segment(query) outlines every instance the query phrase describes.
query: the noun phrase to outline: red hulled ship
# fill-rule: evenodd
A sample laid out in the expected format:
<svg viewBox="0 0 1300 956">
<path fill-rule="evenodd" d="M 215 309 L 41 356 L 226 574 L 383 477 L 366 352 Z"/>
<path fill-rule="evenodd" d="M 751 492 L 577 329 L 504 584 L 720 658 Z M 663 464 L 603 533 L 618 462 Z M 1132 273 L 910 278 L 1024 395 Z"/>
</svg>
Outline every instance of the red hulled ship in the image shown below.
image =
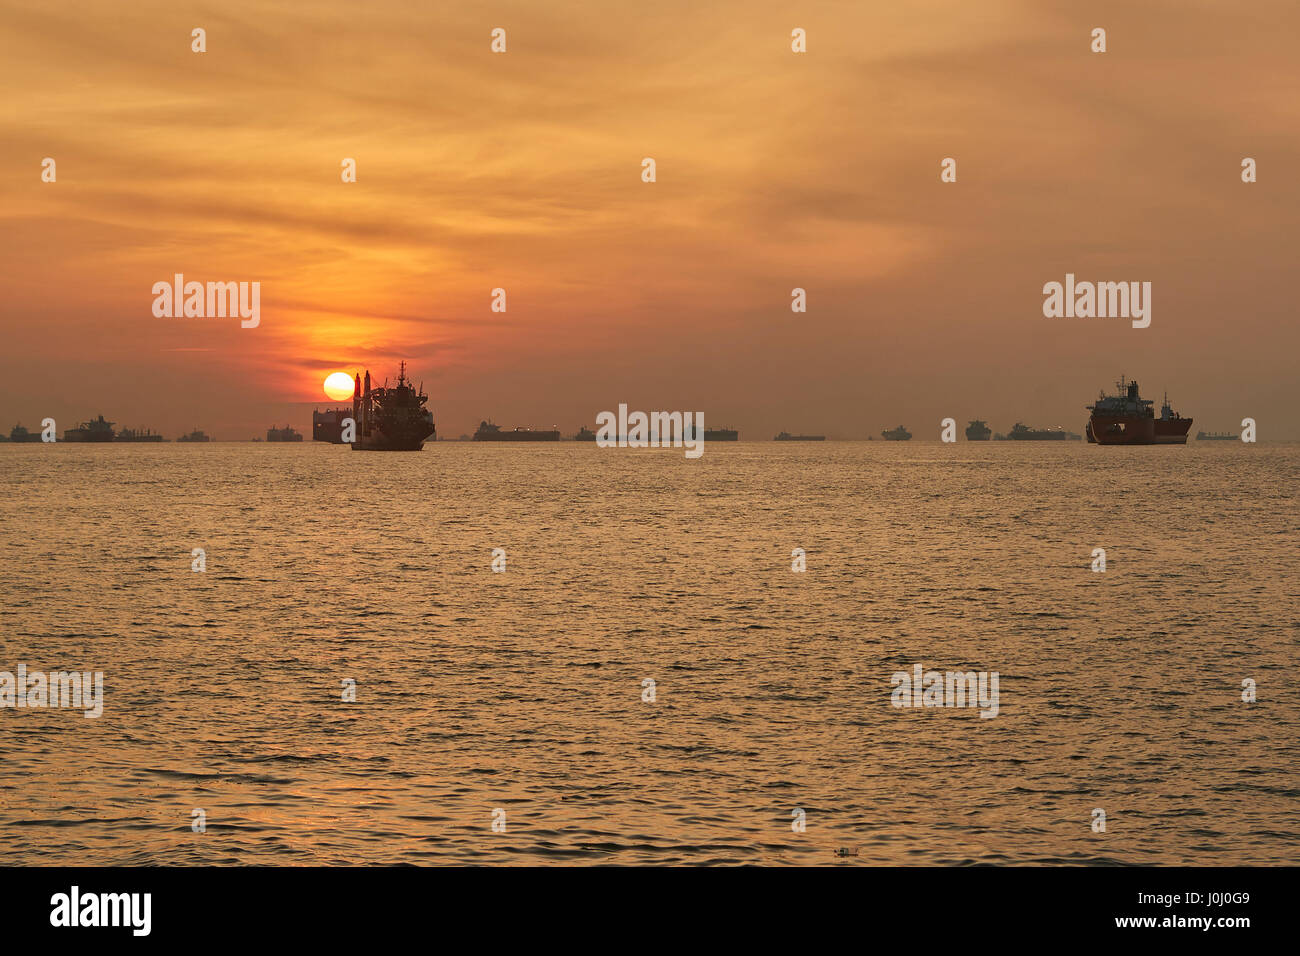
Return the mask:
<svg viewBox="0 0 1300 956">
<path fill-rule="evenodd" d="M 1087 426 L 1088 441 L 1105 445 L 1185 444 L 1193 419 L 1182 417 L 1170 407 L 1166 394 L 1159 419 L 1154 414 L 1153 401 L 1140 398 L 1138 382 L 1125 382 L 1121 377 L 1118 394 L 1110 396 L 1101 393 L 1096 404 L 1087 406 L 1092 413 Z"/>
</svg>

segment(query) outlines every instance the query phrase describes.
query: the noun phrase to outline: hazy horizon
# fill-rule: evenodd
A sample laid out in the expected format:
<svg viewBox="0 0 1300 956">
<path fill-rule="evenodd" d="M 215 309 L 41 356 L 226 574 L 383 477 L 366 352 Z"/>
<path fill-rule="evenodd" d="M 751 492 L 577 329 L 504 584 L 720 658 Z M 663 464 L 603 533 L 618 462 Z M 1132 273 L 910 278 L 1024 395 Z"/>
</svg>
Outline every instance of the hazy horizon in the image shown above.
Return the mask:
<svg viewBox="0 0 1300 956">
<path fill-rule="evenodd" d="M 785 430 L 861 439 L 902 423 L 919 439 L 937 438 L 941 418 L 1083 430 L 1087 405 L 1123 373 L 1194 421 L 1192 432 L 1234 430 L 1250 416 L 1262 441 L 1300 439 L 1291 251 L 1300 199 L 1300 88 L 1292 48 L 1300 13 L 1294 5 L 1154 2 L 1139 10 L 1105 1 L 1080 11 L 1002 0 L 975 7 L 949 0 L 890 6 L 750 4 L 702 11 L 683 1 L 605 13 L 577 3 L 495 5 L 489 12 L 396 3 L 291 5 L 90 4 L 72 11 L 4 0 L 2 78 L 10 108 L 0 120 L 7 373 L 0 385 L 0 430 L 53 417 L 62 431 L 96 415 L 174 437 L 198 426 L 217 438 L 250 438 L 287 421 L 307 433 L 327 373 L 368 368 L 381 380 L 403 359 L 428 392 L 440 436 L 457 437 L 488 417 L 502 425 L 556 425 L 566 436 L 616 406 L 697 411 L 753 440 Z M 179 272 L 192 280 L 261 282 L 261 325 L 241 330 L 238 320 L 154 318 L 152 285 Z M 1070 273 L 1082 280 L 1152 282 L 1153 321 L 1044 318 L 1042 286 Z M 1107 53 L 1090 52 L 1092 28 L 1107 29 Z M 791 289 L 807 290 L 807 314 L 791 313 Z M 1241 182 L 1242 158 L 1258 161 L 1258 183 Z M 507 290 L 508 312 L 490 312 L 492 289 Z M 939 181 L 944 157 L 957 159 L 957 182 Z M 807 30 L 807 53 L 790 52 L 793 28 Z M 490 52 L 494 27 L 507 30 L 507 53 Z M 340 181 L 342 159 L 356 158 L 357 182 Z M 192 28 L 206 29 L 206 53 L 191 52 Z M 41 182 L 43 157 L 57 160 L 57 181 Z M 641 182 L 642 158 L 656 159 L 657 181 Z"/>
</svg>

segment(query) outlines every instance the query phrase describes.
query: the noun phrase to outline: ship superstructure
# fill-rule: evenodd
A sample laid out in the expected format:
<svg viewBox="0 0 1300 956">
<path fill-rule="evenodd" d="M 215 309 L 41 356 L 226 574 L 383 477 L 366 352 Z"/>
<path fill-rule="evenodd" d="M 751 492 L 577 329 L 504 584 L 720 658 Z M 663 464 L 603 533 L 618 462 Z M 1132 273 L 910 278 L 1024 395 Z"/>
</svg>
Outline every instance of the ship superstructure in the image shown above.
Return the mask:
<svg viewBox="0 0 1300 956">
<path fill-rule="evenodd" d="M 1185 444 L 1193 420 L 1184 418 L 1173 410 L 1169 403 L 1167 391 L 1164 396 L 1160 415 L 1154 422 L 1155 443 L 1160 444 Z"/>
</svg>

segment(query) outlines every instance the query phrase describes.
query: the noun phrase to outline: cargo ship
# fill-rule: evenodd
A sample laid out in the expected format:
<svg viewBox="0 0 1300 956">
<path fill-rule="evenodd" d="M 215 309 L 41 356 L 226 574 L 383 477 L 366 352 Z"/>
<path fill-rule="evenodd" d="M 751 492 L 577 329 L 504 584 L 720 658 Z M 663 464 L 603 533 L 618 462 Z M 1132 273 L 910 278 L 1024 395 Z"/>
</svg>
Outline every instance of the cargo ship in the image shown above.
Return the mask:
<svg viewBox="0 0 1300 956">
<path fill-rule="evenodd" d="M 1135 445 L 1166 444 L 1185 444 L 1193 418 L 1184 418 L 1172 410 L 1166 394 L 1159 419 L 1155 417 L 1153 409 L 1154 402 L 1141 398 L 1137 381 L 1127 382 L 1122 378 L 1118 384 L 1119 392 L 1111 397 L 1101 393 L 1096 403 L 1087 407 L 1092 413 L 1087 426 L 1089 441 L 1104 445 L 1128 444 Z"/>
<path fill-rule="evenodd" d="M 1070 434 L 1059 428 L 1049 429 L 1037 429 L 1031 428 L 1021 423 L 1016 423 L 1006 437 L 1010 440 L 1065 440 Z"/>
<path fill-rule="evenodd" d="M 155 433 L 148 429 L 124 429 L 116 435 L 114 441 L 119 442 L 163 442 L 165 440 L 161 434 Z"/>
<path fill-rule="evenodd" d="M 266 442 L 301 442 L 303 438 L 302 434 L 298 432 L 289 425 L 287 425 L 283 428 L 272 427 L 267 430 L 266 437 Z"/>
<path fill-rule="evenodd" d="M 728 427 L 719 428 L 705 428 L 703 434 L 703 441 L 738 441 L 738 430 Z M 696 430 L 696 425 L 686 425 L 683 430 L 683 440 L 688 441 L 693 440 Z"/>
<path fill-rule="evenodd" d="M 559 429 L 544 430 L 521 427 L 505 430 L 499 426 L 488 421 L 481 421 L 480 425 L 473 437 L 474 441 L 497 441 L 501 442 L 530 441 L 558 441 L 560 437 Z"/>
<path fill-rule="evenodd" d="M 431 410 L 425 408 L 428 398 L 421 385 L 418 389 L 406 378 L 404 361 L 399 364 L 399 377 L 395 386 L 371 387 L 370 374 L 366 369 L 363 385 L 360 373 L 355 376 L 353 407 L 353 415 L 357 428 L 356 440 L 350 444 L 353 450 L 421 451 L 425 440 L 436 440 L 436 429 Z"/>
<path fill-rule="evenodd" d="M 337 444 L 344 444 L 342 434 L 344 421 L 353 417 L 352 409 L 348 407 L 317 411 L 313 410 L 313 431 L 312 440 Z"/>
<path fill-rule="evenodd" d="M 195 429 L 190 433 L 177 438 L 177 442 L 209 442 L 210 438 L 201 430 Z"/>
<path fill-rule="evenodd" d="M 706 427 L 704 431 L 704 439 L 707 441 L 738 441 L 738 430 L 728 427 L 716 429 L 710 429 Z"/>
<path fill-rule="evenodd" d="M 971 420 L 965 430 L 965 434 L 968 441 L 986 441 L 990 439 L 992 431 L 983 420 Z"/>
<path fill-rule="evenodd" d="M 583 425 L 578 432 L 574 436 L 574 441 L 595 441 L 597 436 L 595 432 Z"/>
<path fill-rule="evenodd" d="M 42 439 L 40 432 L 33 433 L 20 424 L 16 424 L 10 433 L 9 438 L 10 442 L 40 442 Z"/>
<path fill-rule="evenodd" d="M 894 429 L 886 430 L 882 431 L 882 436 L 885 440 L 892 441 L 903 441 L 910 440 L 912 435 L 904 426 L 900 425 Z"/>
<path fill-rule="evenodd" d="M 1240 436 L 1235 433 L 1229 432 L 1213 433 L 1215 432 L 1207 433 L 1199 430 L 1195 438 L 1199 441 L 1232 441 L 1239 440 Z"/>
<path fill-rule="evenodd" d="M 824 441 L 826 436 L 818 435 L 793 435 L 787 432 L 783 431 L 774 437 L 774 441 Z"/>
<path fill-rule="evenodd" d="M 112 442 L 116 434 L 113 427 L 114 423 L 105 420 L 101 414 L 97 419 L 83 423 L 75 429 L 65 429 L 63 440 L 67 442 Z"/>
</svg>

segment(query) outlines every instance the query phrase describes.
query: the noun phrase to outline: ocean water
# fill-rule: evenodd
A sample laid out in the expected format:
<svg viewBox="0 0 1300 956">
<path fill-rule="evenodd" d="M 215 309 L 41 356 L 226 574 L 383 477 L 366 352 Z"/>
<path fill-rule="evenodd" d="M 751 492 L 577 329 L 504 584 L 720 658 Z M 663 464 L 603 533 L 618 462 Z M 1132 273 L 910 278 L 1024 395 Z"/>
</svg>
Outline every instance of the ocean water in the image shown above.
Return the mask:
<svg viewBox="0 0 1300 956">
<path fill-rule="evenodd" d="M 1193 443 L 1185 447 L 1101 448 L 1080 443 L 913 443 L 713 444 L 694 462 L 677 450 L 443 443 L 416 454 L 362 454 L 328 445 L 0 445 L 0 671 L 102 670 L 105 702 L 98 720 L 67 709 L 0 709 L 0 864 L 921 864 L 1024 863 L 1275 864 L 1300 862 L 1300 723 L 1294 674 L 1300 635 L 1300 444 Z M 999 713 L 985 720 L 976 709 L 891 707 L 892 673 L 924 669 L 999 672 Z M 206 550 L 206 572 L 191 571 L 192 548 Z M 807 572 L 791 571 L 793 548 L 806 550 Z M 1091 571 L 1095 547 L 1106 548 L 1106 572 Z M 1256 681 L 1257 701 L 1242 702 L 1245 679 Z M 1093 832 L 1094 809 L 1106 811 L 1106 832 Z M 505 549 L 505 571 L 491 570 L 495 548 Z"/>
</svg>

